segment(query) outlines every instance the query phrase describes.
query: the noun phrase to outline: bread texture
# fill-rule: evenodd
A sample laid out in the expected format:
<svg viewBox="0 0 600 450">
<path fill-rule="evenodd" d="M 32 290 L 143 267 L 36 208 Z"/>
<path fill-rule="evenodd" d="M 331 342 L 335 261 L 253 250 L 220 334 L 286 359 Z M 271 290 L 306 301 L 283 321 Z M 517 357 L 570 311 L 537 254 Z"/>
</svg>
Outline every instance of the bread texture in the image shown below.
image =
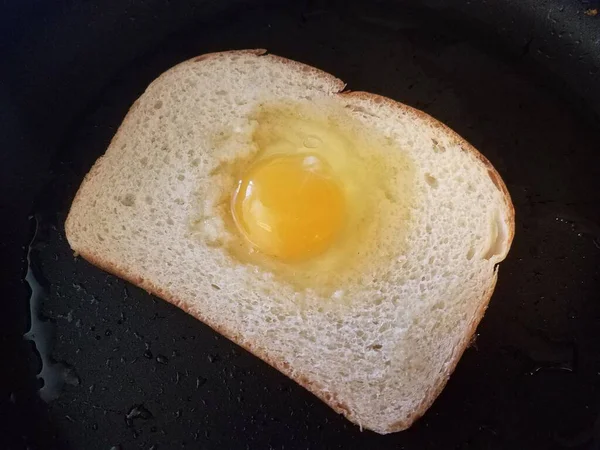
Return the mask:
<svg viewBox="0 0 600 450">
<path fill-rule="evenodd" d="M 421 417 L 442 390 L 468 344 L 485 311 L 496 284 L 498 263 L 507 256 L 514 234 L 514 210 L 504 182 L 486 158 L 454 132 L 425 113 L 387 98 L 368 93 L 344 91 L 344 82 L 317 69 L 258 50 L 242 50 L 203 55 L 176 66 L 157 78 L 133 105 L 103 157 L 99 158 L 84 180 L 72 204 L 65 226 L 68 241 L 74 252 L 92 263 L 174 304 L 287 375 L 357 425 L 383 434 L 404 430 Z M 388 262 L 383 273 L 369 274 L 368 280 L 346 290 L 351 300 L 338 308 L 306 308 L 298 301 L 299 295 L 312 295 L 317 304 L 330 301 L 316 292 L 300 294 L 290 285 L 279 282 L 273 290 L 273 278 L 262 268 L 232 260 L 232 255 L 193 237 L 189 224 L 202 200 L 218 161 L 211 144 L 215 131 L 245 126 L 247 115 L 257 103 L 270 99 L 314 100 L 325 97 L 341 104 L 355 119 L 393 140 L 413 160 L 416 200 L 403 254 Z"/>
</svg>

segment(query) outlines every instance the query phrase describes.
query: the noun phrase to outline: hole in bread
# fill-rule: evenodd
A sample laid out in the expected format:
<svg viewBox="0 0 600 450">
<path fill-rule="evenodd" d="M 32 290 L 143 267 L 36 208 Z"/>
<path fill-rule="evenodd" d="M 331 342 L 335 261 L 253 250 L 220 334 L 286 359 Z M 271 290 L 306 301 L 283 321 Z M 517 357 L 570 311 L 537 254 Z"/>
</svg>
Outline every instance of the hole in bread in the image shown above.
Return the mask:
<svg viewBox="0 0 600 450">
<path fill-rule="evenodd" d="M 145 199 L 144 199 L 147 204 L 151 205 L 153 201 L 152 197 L 148 196 L 146 196 Z"/>
<path fill-rule="evenodd" d="M 438 186 L 438 181 L 435 177 L 428 173 L 426 173 L 424 177 L 425 177 L 425 180 L 430 187 L 437 188 Z"/>
<path fill-rule="evenodd" d="M 443 309 L 445 305 L 444 302 L 440 302 L 442 301 L 435 303 L 431 308 L 432 311 L 436 310 Z"/>
<path fill-rule="evenodd" d="M 223 90 L 218 90 L 217 92 L 216 90 L 216 95 L 223 96 L 227 94 L 227 91 Z"/>
<path fill-rule="evenodd" d="M 216 284 L 211 284 L 211 287 L 216 290 L 221 290 L 221 287 Z"/>
<path fill-rule="evenodd" d="M 467 260 L 471 260 L 473 258 L 475 251 L 473 247 L 470 247 L 466 255 Z"/>
<path fill-rule="evenodd" d="M 135 196 L 132 194 L 129 193 L 124 196 L 120 198 L 120 202 L 125 206 L 134 206 L 135 202 Z"/>
<path fill-rule="evenodd" d="M 390 329 L 390 325 L 391 326 L 389 323 L 385 323 L 380 326 L 378 331 L 379 333 L 383 333 Z"/>
<path fill-rule="evenodd" d="M 497 211 L 493 216 L 490 222 L 489 241 L 489 246 L 484 255 L 484 259 L 489 260 L 504 253 L 508 234 L 507 231 L 505 222 L 500 217 L 500 215 Z"/>
<path fill-rule="evenodd" d="M 181 174 L 177 176 L 177 179 L 180 181 L 184 181 L 185 177 L 183 174 Z"/>
<path fill-rule="evenodd" d="M 375 113 L 374 113 L 366 108 L 362 107 L 363 106 L 350 105 L 346 105 L 345 108 L 355 112 L 365 114 L 365 115 L 377 118 L 380 117 Z"/>
<path fill-rule="evenodd" d="M 383 347 L 382 346 L 381 344 L 372 344 L 367 347 L 369 349 L 378 351 L 379 350 Z"/>
<path fill-rule="evenodd" d="M 155 102 L 154 107 L 154 108 L 158 110 L 158 109 L 162 108 L 163 104 L 162 100 L 159 100 Z"/>
<path fill-rule="evenodd" d="M 170 217 L 166 219 L 166 223 L 169 225 L 173 225 L 174 223 L 173 219 L 171 219 Z"/>
<path fill-rule="evenodd" d="M 433 146 L 433 151 L 437 153 L 441 153 L 445 151 L 445 148 L 441 145 L 440 145 L 438 140 L 434 138 L 431 138 L 431 139 Z"/>
</svg>

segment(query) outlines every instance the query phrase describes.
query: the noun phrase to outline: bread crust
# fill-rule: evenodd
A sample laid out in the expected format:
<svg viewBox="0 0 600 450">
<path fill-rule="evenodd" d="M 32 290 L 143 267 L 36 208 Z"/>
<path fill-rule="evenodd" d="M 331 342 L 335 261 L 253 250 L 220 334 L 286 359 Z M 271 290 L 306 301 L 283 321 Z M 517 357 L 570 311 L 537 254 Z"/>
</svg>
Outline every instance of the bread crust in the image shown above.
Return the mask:
<svg viewBox="0 0 600 450">
<path fill-rule="evenodd" d="M 232 330 L 212 322 L 199 312 L 194 310 L 167 291 L 136 272 L 134 267 L 125 267 L 111 262 L 83 248 L 75 248 L 70 239 L 72 214 L 76 209 L 80 200 L 83 186 L 100 170 L 104 156 L 101 156 L 85 177 L 72 203 L 65 225 L 67 239 L 76 253 L 92 264 L 107 272 L 124 279 L 156 296 L 165 300 L 199 320 L 214 330 L 258 357 L 315 395 L 334 410 L 362 428 L 362 424 L 351 408 L 333 393 L 308 376 L 293 369 L 285 360 L 274 357 L 265 349 Z M 269 54 L 263 49 L 252 49 L 204 54 L 183 62 L 158 77 L 152 84 L 157 82 L 177 67 L 217 58 L 234 53 L 270 58 L 284 64 L 288 64 L 321 78 L 335 87 L 333 95 L 358 98 L 385 104 L 409 114 L 419 117 L 448 136 L 465 151 L 470 153 L 483 165 L 494 184 L 501 193 L 506 207 L 506 216 L 509 222 L 509 231 L 505 249 L 507 253 L 514 237 L 515 225 L 515 211 L 505 184 L 496 170 L 486 158 L 463 138 L 448 127 L 424 112 L 380 95 L 364 92 L 344 91 L 346 85 L 343 81 L 328 73 L 316 68 L 278 56 Z M 407 429 L 424 414 L 443 389 L 470 341 L 487 308 L 497 280 L 497 271 L 495 269 L 493 279 L 470 323 L 470 327 L 454 350 L 448 369 L 409 418 L 395 422 L 388 426 L 376 427 L 369 424 L 369 428 L 381 434 L 385 434 Z M 134 102 L 106 151 L 111 151 L 122 133 L 124 128 L 139 105 L 139 99 Z"/>
<path fill-rule="evenodd" d="M 484 315 L 494 291 L 497 280 L 497 271 L 495 271 L 493 281 L 484 296 L 484 300 L 480 305 L 473 317 L 471 323 L 469 330 L 464 336 L 463 340 L 455 347 L 455 352 L 448 369 L 438 383 L 430 392 L 408 420 L 401 420 L 390 425 L 385 432 L 390 433 L 402 431 L 408 428 L 424 415 L 445 387 L 451 375 L 454 371 L 463 354 L 468 347 L 477 328 Z"/>
</svg>

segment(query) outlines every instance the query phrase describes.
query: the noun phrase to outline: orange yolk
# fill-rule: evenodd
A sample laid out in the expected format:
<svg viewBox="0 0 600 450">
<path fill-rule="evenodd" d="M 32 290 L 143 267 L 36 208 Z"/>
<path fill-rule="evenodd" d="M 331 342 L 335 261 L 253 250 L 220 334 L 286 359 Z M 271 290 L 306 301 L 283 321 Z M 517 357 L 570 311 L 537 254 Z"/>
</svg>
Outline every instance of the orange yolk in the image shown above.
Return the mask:
<svg viewBox="0 0 600 450">
<path fill-rule="evenodd" d="M 329 166 L 316 155 L 297 155 L 277 156 L 259 162 L 247 172 L 239 182 L 232 199 L 232 212 L 235 223 L 244 236 L 260 251 L 285 261 L 304 260 L 324 252 L 331 246 L 340 233 L 345 221 L 346 208 L 344 195 L 338 183 L 331 175 Z"/>
</svg>

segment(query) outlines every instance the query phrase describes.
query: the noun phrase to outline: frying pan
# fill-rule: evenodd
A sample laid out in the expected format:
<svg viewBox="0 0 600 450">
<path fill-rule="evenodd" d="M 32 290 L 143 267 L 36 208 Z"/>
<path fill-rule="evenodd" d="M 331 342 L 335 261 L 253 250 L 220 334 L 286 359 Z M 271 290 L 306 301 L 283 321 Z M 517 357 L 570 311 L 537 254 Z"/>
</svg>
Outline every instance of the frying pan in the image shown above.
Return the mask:
<svg viewBox="0 0 600 450">
<path fill-rule="evenodd" d="M 574 0 L 333 1 L 271 2 L 165 0 L 7 1 L 0 8 L 0 99 L 2 210 L 1 250 L 3 295 L 1 372 L 0 447 L 8 449 L 166 449 L 293 448 L 496 449 L 599 449 L 600 441 L 600 18 L 594 16 L 597 3 Z M 377 92 L 422 109 L 455 129 L 493 161 L 509 187 L 517 212 L 516 238 L 508 260 L 501 266 L 499 283 L 473 345 L 467 350 L 445 390 L 425 416 L 406 432 L 383 436 L 358 429 L 284 376 L 176 308 L 74 257 L 65 240 L 63 223 L 75 191 L 96 158 L 103 153 L 130 105 L 156 76 L 178 62 L 209 51 L 257 47 L 319 67 L 347 81 L 350 89 Z"/>
</svg>

